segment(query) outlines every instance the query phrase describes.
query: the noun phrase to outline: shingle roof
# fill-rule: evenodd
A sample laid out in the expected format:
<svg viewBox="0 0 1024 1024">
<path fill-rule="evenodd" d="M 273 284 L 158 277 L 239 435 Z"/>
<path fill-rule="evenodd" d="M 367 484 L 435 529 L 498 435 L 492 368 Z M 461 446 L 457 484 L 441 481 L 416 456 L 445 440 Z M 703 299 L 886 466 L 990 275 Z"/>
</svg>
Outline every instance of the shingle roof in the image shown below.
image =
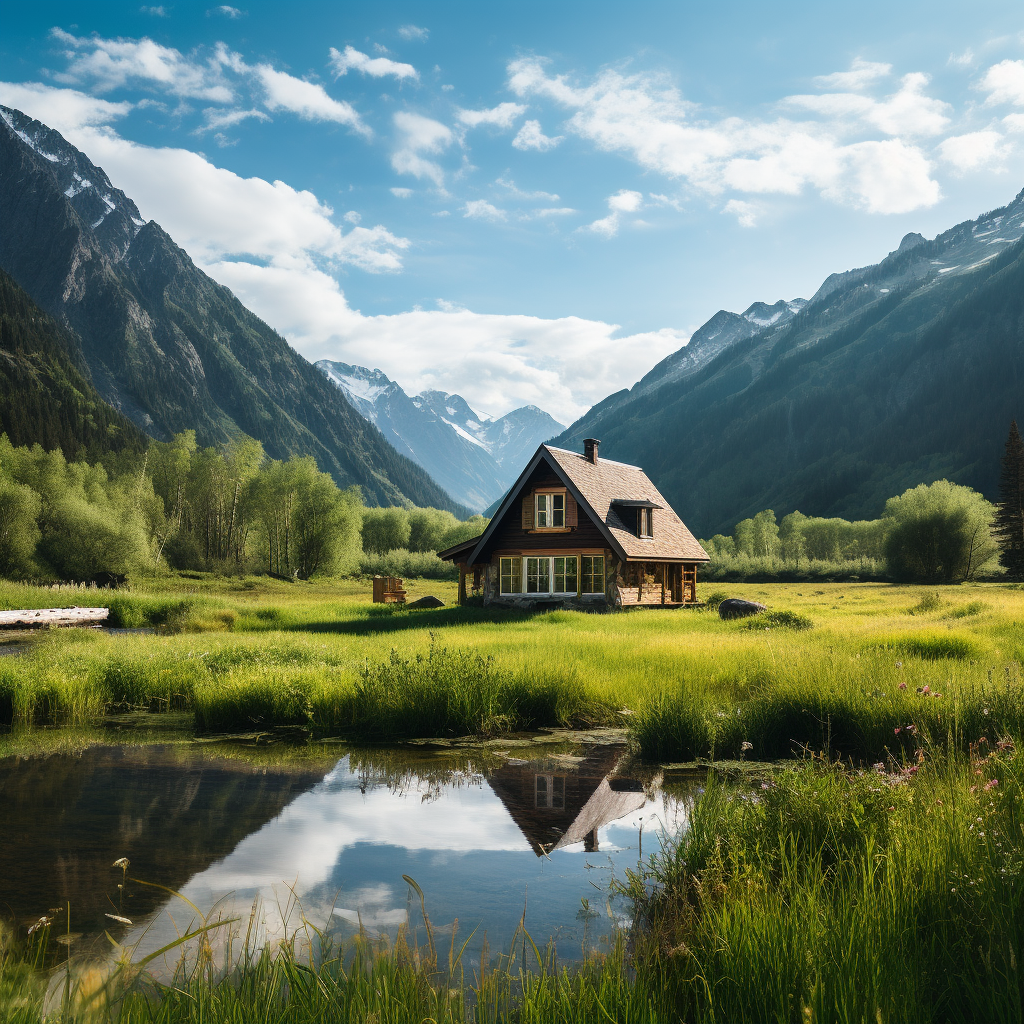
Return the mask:
<svg viewBox="0 0 1024 1024">
<path fill-rule="evenodd" d="M 581 454 L 545 445 L 540 446 L 573 483 L 599 523 L 603 524 L 627 556 L 632 559 L 676 559 L 692 561 L 708 561 L 708 555 L 643 471 L 638 467 L 600 458 L 595 464 Z M 653 510 L 653 537 L 648 539 L 637 537 L 635 528 L 626 525 L 614 505 L 618 499 L 630 501 L 648 501 L 660 506 Z"/>
</svg>

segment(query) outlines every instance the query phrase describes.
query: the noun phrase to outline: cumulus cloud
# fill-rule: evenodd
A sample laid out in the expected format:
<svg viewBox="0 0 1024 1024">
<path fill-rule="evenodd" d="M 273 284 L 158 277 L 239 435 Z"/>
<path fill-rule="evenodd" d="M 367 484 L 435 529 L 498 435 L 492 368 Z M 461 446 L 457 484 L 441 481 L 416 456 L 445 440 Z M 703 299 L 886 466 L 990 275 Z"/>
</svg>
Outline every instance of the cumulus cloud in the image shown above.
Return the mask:
<svg viewBox="0 0 1024 1024">
<path fill-rule="evenodd" d="M 834 89 L 845 91 L 850 90 L 860 90 L 871 86 L 879 79 L 889 76 L 892 70 L 892 65 L 887 63 L 870 62 L 857 58 L 852 63 L 850 70 L 816 77 L 813 82 L 821 88 Z"/>
<path fill-rule="evenodd" d="M 226 5 L 220 5 L 210 9 L 206 12 L 208 16 L 216 14 L 232 19 L 238 19 L 244 16 L 246 12 L 232 6 Z"/>
<path fill-rule="evenodd" d="M 265 90 L 264 102 L 269 110 L 285 109 L 307 120 L 316 121 L 329 121 L 345 125 L 365 136 L 371 136 L 372 132 L 349 102 L 337 100 L 329 96 L 323 86 L 303 80 L 276 70 L 267 64 L 259 64 L 250 69 Z"/>
<path fill-rule="evenodd" d="M 425 42 L 429 35 L 429 30 L 425 28 L 419 27 L 411 24 L 407 24 L 399 27 L 397 31 L 399 36 L 406 41 L 418 41 Z"/>
<path fill-rule="evenodd" d="M 552 149 L 563 140 L 563 136 L 549 137 L 544 135 L 539 120 L 528 120 L 523 125 L 512 142 L 513 147 L 524 151 L 535 150 L 543 152 Z"/>
<path fill-rule="evenodd" d="M 963 53 L 958 55 L 951 53 L 948 59 L 947 64 L 954 67 L 965 68 L 973 67 L 975 56 L 971 48 L 968 47 Z"/>
<path fill-rule="evenodd" d="M 858 93 L 847 92 L 790 96 L 785 102 L 835 119 L 850 118 L 859 119 L 889 135 L 935 135 L 943 132 L 950 122 L 947 112 L 951 109 L 949 104 L 926 95 L 924 91 L 929 79 L 924 73 L 911 73 L 902 78 L 899 90 L 886 100 L 878 101 Z"/>
<path fill-rule="evenodd" d="M 574 111 L 566 126 L 602 150 L 627 154 L 643 168 L 686 181 L 690 186 L 713 197 L 728 189 L 747 192 L 797 194 L 809 185 L 829 199 L 873 212 L 899 213 L 934 204 L 940 196 L 939 184 L 931 178 L 929 161 L 917 147 L 900 139 L 842 142 L 842 134 L 871 127 L 885 131 L 913 123 L 916 130 L 932 131 L 945 120 L 945 105 L 922 94 L 924 76 L 906 75 L 896 96 L 876 102 L 851 92 L 832 102 L 831 121 L 795 121 L 782 118 L 772 122 L 755 122 L 736 117 L 698 121 L 696 105 L 686 101 L 668 80 L 654 75 L 625 75 L 616 70 L 605 70 L 588 85 L 575 86 L 563 75 L 549 75 L 544 61 L 530 56 L 508 64 L 509 86 L 518 97 L 542 96 Z M 597 231 L 618 229 L 614 218 L 603 218 Z"/>
<path fill-rule="evenodd" d="M 163 46 L 146 37 L 140 40 L 126 39 L 107 39 L 97 36 L 87 38 L 79 37 L 55 27 L 50 34 L 54 39 L 65 46 L 64 55 L 68 61 L 67 70 L 53 76 L 58 81 L 68 84 L 90 83 L 95 90 L 103 92 L 135 82 L 147 82 L 155 84 L 175 95 L 229 104 L 234 98 L 233 91 L 224 79 L 219 62 L 215 58 L 205 61 L 185 56 L 176 49 Z"/>
<path fill-rule="evenodd" d="M 979 88 L 988 93 L 986 103 L 990 105 L 1001 103 L 1007 103 L 1018 106 L 1024 105 L 1024 61 L 1006 59 L 990 67 L 979 84 Z"/>
<path fill-rule="evenodd" d="M 329 51 L 330 64 L 338 77 L 344 75 L 351 69 L 372 77 L 393 76 L 398 79 L 418 79 L 418 71 L 410 64 L 397 62 L 385 57 L 372 58 L 348 45 L 342 53 L 332 46 Z"/>
<path fill-rule="evenodd" d="M 39 83 L 20 83 L 0 82 L 0 103 L 22 111 L 63 134 L 84 126 L 105 125 L 128 114 L 133 107 L 130 102 L 112 102 L 71 89 L 57 88 Z"/>
<path fill-rule="evenodd" d="M 507 220 L 507 212 L 482 199 L 469 201 L 464 206 L 464 217 L 491 221 L 494 222 Z"/>
<path fill-rule="evenodd" d="M 457 116 L 459 122 L 469 127 L 477 127 L 481 125 L 486 125 L 508 130 L 512 127 L 514 122 L 527 110 L 526 106 L 510 102 L 504 102 L 490 109 L 477 110 L 459 109 Z"/>
<path fill-rule="evenodd" d="M 724 205 L 722 213 L 736 216 L 738 224 L 742 227 L 751 228 L 756 227 L 757 209 L 755 205 L 743 200 L 731 199 Z"/>
<path fill-rule="evenodd" d="M 984 130 L 946 138 L 939 146 L 940 156 L 961 174 L 1001 164 L 1007 154 L 1003 136 L 998 132 L 991 130 Z"/>
<path fill-rule="evenodd" d="M 399 138 L 398 146 L 391 156 L 392 167 L 397 172 L 431 180 L 439 187 L 443 188 L 444 172 L 439 164 L 426 158 L 424 154 L 438 154 L 448 147 L 453 140 L 452 132 L 447 126 L 435 120 L 407 111 L 399 111 L 394 114 L 393 119 Z"/>
<path fill-rule="evenodd" d="M 610 212 L 607 216 L 592 223 L 585 229 L 609 238 L 617 234 L 620 226 L 622 214 L 636 212 L 642 207 L 643 197 L 641 193 L 624 189 L 607 198 L 607 202 Z"/>
<path fill-rule="evenodd" d="M 389 190 L 395 197 L 404 199 L 413 195 L 413 190 L 405 187 L 393 187 Z"/>
</svg>

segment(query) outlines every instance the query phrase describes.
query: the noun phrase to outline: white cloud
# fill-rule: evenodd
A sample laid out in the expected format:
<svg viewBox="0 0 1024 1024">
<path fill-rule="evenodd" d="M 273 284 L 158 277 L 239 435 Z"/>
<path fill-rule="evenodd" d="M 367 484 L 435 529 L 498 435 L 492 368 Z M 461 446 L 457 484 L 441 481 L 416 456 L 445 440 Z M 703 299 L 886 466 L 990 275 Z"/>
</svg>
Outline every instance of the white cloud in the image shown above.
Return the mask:
<svg viewBox="0 0 1024 1024">
<path fill-rule="evenodd" d="M 870 62 L 857 58 L 852 62 L 850 71 L 838 72 L 816 77 L 813 83 L 822 88 L 828 88 L 842 90 L 858 90 L 863 89 L 875 83 L 878 79 L 886 77 L 891 73 L 892 65 L 887 63 Z"/>
<path fill-rule="evenodd" d="M 437 154 L 449 146 L 453 140 L 452 132 L 447 126 L 435 120 L 407 111 L 399 111 L 394 114 L 393 121 L 399 133 L 399 144 L 391 158 L 392 167 L 397 173 L 410 174 L 433 181 L 439 188 L 443 187 L 444 171 L 436 162 L 426 159 L 423 154 Z"/>
<path fill-rule="evenodd" d="M 514 181 L 502 175 L 494 182 L 506 189 L 514 196 L 519 199 L 528 200 L 542 200 L 552 202 L 556 202 L 560 200 L 560 195 L 541 191 L 525 191 L 517 187 Z"/>
<path fill-rule="evenodd" d="M 511 143 L 515 148 L 526 151 L 528 150 L 547 151 L 555 147 L 563 140 L 563 136 L 549 137 L 544 135 L 539 120 L 527 120 Z"/>
<path fill-rule="evenodd" d="M 207 15 L 218 14 L 233 19 L 238 19 L 244 16 L 246 12 L 232 6 L 226 5 L 220 5 L 206 11 Z"/>
<path fill-rule="evenodd" d="M 365 136 L 372 135 L 371 130 L 363 122 L 359 115 L 348 102 L 336 100 L 329 96 L 323 86 L 303 80 L 276 70 L 267 64 L 259 64 L 251 69 L 261 83 L 265 91 L 264 104 L 271 110 L 286 109 L 307 120 L 318 121 L 329 121 L 347 125 Z"/>
<path fill-rule="evenodd" d="M 510 102 L 504 102 L 491 109 L 475 110 L 462 109 L 458 111 L 457 118 L 463 124 L 469 127 L 477 127 L 481 125 L 488 125 L 508 130 L 513 126 L 514 121 L 526 111 L 526 106 Z"/>
<path fill-rule="evenodd" d="M 206 118 L 205 124 L 194 130 L 193 134 L 199 135 L 211 130 L 217 130 L 227 127 L 232 127 L 247 119 L 254 118 L 264 122 L 272 120 L 265 112 L 255 109 L 247 109 L 224 110 L 217 108 L 206 108 L 203 112 Z"/>
<path fill-rule="evenodd" d="M 53 38 L 68 47 L 63 53 L 69 62 L 67 70 L 54 76 L 56 80 L 68 84 L 91 82 L 95 89 L 102 92 L 138 81 L 155 83 L 174 95 L 196 98 L 221 103 L 230 103 L 234 97 L 233 91 L 224 80 L 219 62 L 215 59 L 204 62 L 185 56 L 175 49 L 162 46 L 145 36 L 142 40 L 124 39 L 107 39 L 97 36 L 82 39 L 55 27 L 51 33 Z"/>
<path fill-rule="evenodd" d="M 978 87 L 989 94 L 986 99 L 986 104 L 1008 103 L 1018 106 L 1024 105 L 1024 61 L 1006 59 L 990 67 Z"/>
<path fill-rule="evenodd" d="M 949 163 L 961 174 L 993 165 L 999 166 L 1007 155 L 1003 136 L 998 132 L 991 130 L 984 130 L 946 138 L 938 147 L 943 160 Z"/>
<path fill-rule="evenodd" d="M 620 226 L 622 214 L 636 212 L 642 207 L 643 197 L 641 193 L 624 189 L 607 198 L 607 204 L 610 211 L 609 215 L 588 225 L 586 229 L 610 238 L 617 234 Z"/>
<path fill-rule="evenodd" d="M 403 39 L 409 41 L 426 41 L 429 35 L 429 30 L 425 28 L 419 27 L 411 24 L 407 24 L 399 27 L 397 31 L 399 36 Z"/>
<path fill-rule="evenodd" d="M 140 6 L 140 12 L 148 15 L 164 18 L 169 16 L 164 6 Z"/>
<path fill-rule="evenodd" d="M 410 78 L 417 79 L 419 74 L 411 64 L 397 62 L 385 57 L 372 58 L 348 45 L 342 53 L 332 46 L 329 51 L 330 63 L 337 76 L 345 75 L 349 70 L 355 70 L 372 77 L 382 77 L 390 75 L 400 79 Z"/>
<path fill-rule="evenodd" d="M 64 134 L 84 126 L 103 125 L 128 114 L 133 107 L 130 102 L 112 102 L 71 89 L 56 88 L 38 83 L 20 83 L 0 82 L 0 103 L 19 110 Z"/>
<path fill-rule="evenodd" d="M 494 222 L 507 220 L 507 212 L 482 199 L 469 201 L 464 206 L 464 217 L 491 221 Z"/>
<path fill-rule="evenodd" d="M 112 181 L 135 200 L 146 219 L 155 219 L 200 265 L 209 266 L 239 256 L 253 257 L 296 272 L 308 272 L 320 262 L 346 264 L 377 272 L 401 269 L 400 252 L 410 245 L 407 239 L 397 237 L 382 226 L 353 228 L 346 233 L 332 220 L 333 211 L 310 191 L 298 191 L 281 181 L 270 182 L 257 177 L 245 178 L 213 164 L 201 155 L 184 149 L 146 147 L 122 139 L 108 129 L 84 127 L 72 132 L 70 140 L 107 171 Z"/>
<path fill-rule="evenodd" d="M 935 135 L 940 133 L 951 123 L 947 113 L 951 108 L 947 103 L 927 96 L 923 91 L 929 80 L 924 73 L 912 73 L 902 77 L 900 89 L 886 100 L 878 101 L 857 93 L 827 93 L 819 96 L 801 95 L 788 97 L 785 102 L 836 119 L 857 118 L 889 135 Z"/>
<path fill-rule="evenodd" d="M 810 184 L 826 198 L 873 212 L 904 212 L 934 204 L 940 196 L 939 184 L 931 178 L 929 161 L 919 149 L 901 139 L 840 143 L 839 137 L 857 127 L 903 127 L 932 131 L 946 121 L 945 105 L 922 94 L 925 76 L 907 75 L 896 95 L 880 103 L 855 94 L 832 94 L 833 122 L 777 120 L 773 122 L 753 122 L 732 116 L 715 121 L 695 119 L 696 109 L 663 77 L 642 75 L 626 76 L 615 70 L 605 70 L 589 85 L 576 87 L 563 76 L 550 76 L 539 58 L 522 58 L 508 64 L 510 89 L 520 97 L 540 95 L 574 111 L 567 127 L 602 150 L 627 154 L 645 169 L 684 180 L 692 187 L 714 197 L 729 188 L 740 192 L 797 194 Z M 613 234 L 618 222 L 612 216 L 597 222 L 596 231 Z M 810 97 L 814 103 L 827 97 Z"/>
<path fill-rule="evenodd" d="M 1024 132 L 1024 114 L 1008 114 L 1002 120 L 1003 124 L 1009 132 L 1015 133 Z"/>
<path fill-rule="evenodd" d="M 413 195 L 413 190 L 405 187 L 392 187 L 390 190 L 393 195 L 399 198 L 405 199 Z"/>
<path fill-rule="evenodd" d="M 745 201 L 736 199 L 731 199 L 724 206 L 722 212 L 728 214 L 736 216 L 738 224 L 742 227 L 751 228 L 756 227 L 756 220 L 758 211 L 755 205 Z"/>
<path fill-rule="evenodd" d="M 963 53 L 958 55 L 951 53 L 948 59 L 947 64 L 954 67 L 967 68 L 973 66 L 975 59 L 975 55 L 969 46 Z"/>
<path fill-rule="evenodd" d="M 532 212 L 531 217 L 541 218 L 566 216 L 578 213 L 577 209 L 566 207 L 559 207 L 557 208 L 541 208 Z"/>
</svg>

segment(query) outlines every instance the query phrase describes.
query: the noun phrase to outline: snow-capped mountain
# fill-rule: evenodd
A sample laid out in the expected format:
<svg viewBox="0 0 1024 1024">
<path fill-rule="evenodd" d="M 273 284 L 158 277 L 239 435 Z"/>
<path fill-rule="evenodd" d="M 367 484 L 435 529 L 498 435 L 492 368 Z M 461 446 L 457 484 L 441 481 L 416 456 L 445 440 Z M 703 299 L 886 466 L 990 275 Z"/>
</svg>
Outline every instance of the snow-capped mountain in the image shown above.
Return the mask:
<svg viewBox="0 0 1024 1024">
<path fill-rule="evenodd" d="M 565 428 L 540 408 L 526 405 L 494 420 L 476 413 L 461 396 L 430 390 L 412 398 L 380 370 L 322 359 L 317 366 L 340 390 L 356 410 L 377 426 L 394 447 L 424 468 L 454 498 L 473 510 L 482 510 L 499 498 L 513 481 L 537 446 Z"/>
</svg>

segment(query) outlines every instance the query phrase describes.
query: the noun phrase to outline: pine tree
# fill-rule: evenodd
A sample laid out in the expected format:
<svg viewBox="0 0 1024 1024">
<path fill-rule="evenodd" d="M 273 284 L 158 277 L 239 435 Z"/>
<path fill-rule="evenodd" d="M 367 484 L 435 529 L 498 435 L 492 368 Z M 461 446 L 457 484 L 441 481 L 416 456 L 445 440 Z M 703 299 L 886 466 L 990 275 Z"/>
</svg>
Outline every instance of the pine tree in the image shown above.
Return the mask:
<svg viewBox="0 0 1024 1024">
<path fill-rule="evenodd" d="M 999 561 L 1012 579 L 1024 579 L 1024 444 L 1014 419 L 1011 425 L 1002 460 L 1000 491 L 993 531 L 1001 549 Z"/>
</svg>

